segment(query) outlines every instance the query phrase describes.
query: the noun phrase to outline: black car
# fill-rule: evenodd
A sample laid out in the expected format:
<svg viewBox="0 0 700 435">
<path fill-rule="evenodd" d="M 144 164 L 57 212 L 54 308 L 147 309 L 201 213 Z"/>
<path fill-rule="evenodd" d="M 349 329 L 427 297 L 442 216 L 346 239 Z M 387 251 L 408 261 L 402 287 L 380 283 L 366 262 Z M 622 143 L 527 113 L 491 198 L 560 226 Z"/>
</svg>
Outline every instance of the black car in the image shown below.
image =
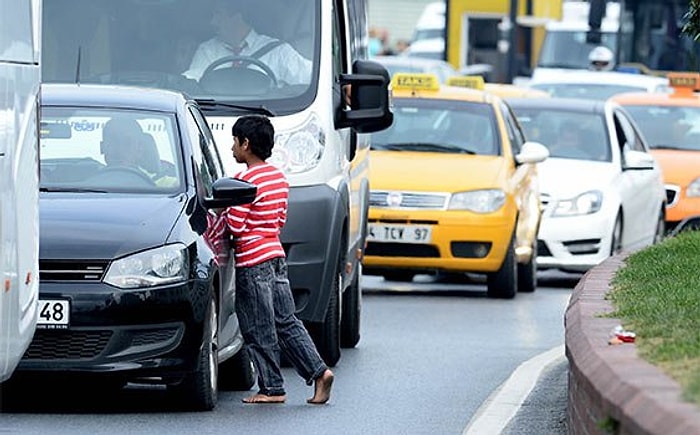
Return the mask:
<svg viewBox="0 0 700 435">
<path fill-rule="evenodd" d="M 235 268 L 230 244 L 216 210 L 253 201 L 256 189 L 254 185 L 223 176 L 223 167 L 207 123 L 195 102 L 176 92 L 114 86 L 44 84 L 42 91 L 40 155 L 40 317 L 34 337 L 17 370 L 21 377 L 77 373 L 87 379 L 96 376 L 117 381 L 120 386 L 128 382 L 165 384 L 191 410 L 211 410 L 217 403 L 217 387 L 246 390 L 254 384 L 253 368 L 245 351 L 235 312 Z"/>
</svg>

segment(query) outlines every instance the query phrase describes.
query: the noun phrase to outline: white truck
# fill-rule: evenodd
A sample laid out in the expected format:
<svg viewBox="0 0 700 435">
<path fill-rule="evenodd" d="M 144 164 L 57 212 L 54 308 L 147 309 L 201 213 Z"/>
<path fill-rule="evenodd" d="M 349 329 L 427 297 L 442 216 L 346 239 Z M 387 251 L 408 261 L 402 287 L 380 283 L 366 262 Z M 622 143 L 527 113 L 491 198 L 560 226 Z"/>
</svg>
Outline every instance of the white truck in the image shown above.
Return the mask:
<svg viewBox="0 0 700 435">
<path fill-rule="evenodd" d="M 38 318 L 39 269 L 38 262 L 39 243 L 38 186 L 38 108 L 41 74 L 39 61 L 41 4 L 40 0 L 0 0 L 0 355 L 0 383 L 9 378 L 32 340 Z"/>
<path fill-rule="evenodd" d="M 570 70 L 589 70 L 589 53 L 598 46 L 606 46 L 615 53 L 617 51 L 619 32 L 621 20 L 630 19 L 621 16 L 620 3 L 611 1 L 607 2 L 601 22 L 599 31 L 592 34 L 589 22 L 589 15 L 591 3 L 587 1 L 563 1 L 562 6 L 562 19 L 548 22 L 545 26 L 546 32 L 537 64 L 532 75 L 532 80 L 536 81 L 554 75 L 558 75 Z"/>
</svg>

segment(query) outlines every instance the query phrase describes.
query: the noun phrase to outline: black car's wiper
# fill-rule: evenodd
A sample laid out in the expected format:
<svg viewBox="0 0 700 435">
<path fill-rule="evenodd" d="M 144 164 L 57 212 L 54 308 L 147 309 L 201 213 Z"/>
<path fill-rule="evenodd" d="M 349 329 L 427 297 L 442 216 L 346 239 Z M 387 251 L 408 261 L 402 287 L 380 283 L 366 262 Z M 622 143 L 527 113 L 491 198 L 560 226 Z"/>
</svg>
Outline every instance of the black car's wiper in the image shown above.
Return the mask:
<svg viewBox="0 0 700 435">
<path fill-rule="evenodd" d="M 426 143 L 418 142 L 411 142 L 409 143 L 394 143 L 381 146 L 381 149 L 396 151 L 408 151 L 443 152 L 469 154 L 475 154 L 475 152 L 460 147 L 455 145 L 447 144 Z"/>
<path fill-rule="evenodd" d="M 232 103 L 218 101 L 213 99 L 196 99 L 197 102 L 204 111 L 209 109 L 224 108 L 228 108 L 240 110 L 248 112 L 263 114 L 272 117 L 277 115 L 274 112 L 262 105 L 256 106 L 251 106 Z"/>
<path fill-rule="evenodd" d="M 560 63 L 552 62 L 550 63 L 545 63 L 537 65 L 537 67 L 546 68 L 551 68 L 570 69 L 580 69 L 580 67 L 578 66 L 573 65 L 564 63 Z"/>
<path fill-rule="evenodd" d="M 40 187 L 39 192 L 60 192 L 83 193 L 109 193 L 105 190 L 86 188 L 63 187 Z"/>
</svg>

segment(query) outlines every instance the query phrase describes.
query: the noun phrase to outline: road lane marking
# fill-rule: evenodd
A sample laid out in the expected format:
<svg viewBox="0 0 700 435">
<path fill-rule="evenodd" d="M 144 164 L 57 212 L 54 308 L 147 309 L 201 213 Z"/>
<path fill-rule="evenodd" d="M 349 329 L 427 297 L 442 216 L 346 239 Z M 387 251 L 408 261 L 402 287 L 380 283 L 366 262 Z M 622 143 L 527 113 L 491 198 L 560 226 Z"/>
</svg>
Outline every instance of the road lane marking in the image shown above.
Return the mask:
<svg viewBox="0 0 700 435">
<path fill-rule="evenodd" d="M 561 358 L 564 358 L 564 345 L 562 344 L 538 355 L 520 364 L 507 380 L 496 389 L 479 408 L 461 434 L 466 435 L 487 435 L 500 434 L 514 416 L 534 387 L 542 372 Z"/>
</svg>

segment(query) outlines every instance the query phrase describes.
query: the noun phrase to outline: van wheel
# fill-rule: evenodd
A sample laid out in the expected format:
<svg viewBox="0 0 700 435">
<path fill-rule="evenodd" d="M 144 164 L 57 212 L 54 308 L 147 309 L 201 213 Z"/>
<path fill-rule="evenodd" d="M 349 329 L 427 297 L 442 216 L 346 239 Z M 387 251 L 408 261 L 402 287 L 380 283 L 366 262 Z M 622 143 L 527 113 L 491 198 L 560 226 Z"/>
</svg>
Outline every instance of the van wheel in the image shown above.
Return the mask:
<svg viewBox="0 0 700 435">
<path fill-rule="evenodd" d="M 197 360 L 197 368 L 192 372 L 187 374 L 181 383 L 174 385 L 170 387 L 186 409 L 197 411 L 208 411 L 214 409 L 217 403 L 218 365 L 217 349 L 218 345 L 218 322 L 217 309 L 214 299 L 212 298 L 204 326 L 204 333 Z"/>
<path fill-rule="evenodd" d="M 312 324 L 309 329 L 310 334 L 315 342 L 318 352 L 326 364 L 331 367 L 335 366 L 340 358 L 340 327 L 339 296 L 341 281 L 340 271 L 337 271 L 334 279 L 324 322 Z"/>
<path fill-rule="evenodd" d="M 515 256 L 515 250 L 514 241 L 512 238 L 507 250 L 506 255 L 500 269 L 496 272 L 487 274 L 487 296 L 491 298 L 510 299 L 514 298 L 518 290 L 517 271 L 517 266 Z"/>
<path fill-rule="evenodd" d="M 359 343 L 360 337 L 361 304 L 362 292 L 360 284 L 360 278 L 362 274 L 362 265 L 358 262 L 356 274 L 351 285 L 347 288 L 343 294 L 342 312 L 341 319 L 341 347 L 348 348 L 354 348 Z"/>
<path fill-rule="evenodd" d="M 247 391 L 251 389 L 255 382 L 255 374 L 252 362 L 246 349 L 242 347 L 235 355 L 226 361 L 219 364 L 219 376 L 218 385 L 220 389 L 231 391 Z"/>
<path fill-rule="evenodd" d="M 532 254 L 528 262 L 523 264 L 519 263 L 517 265 L 518 292 L 527 293 L 535 292 L 537 285 L 537 265 L 536 261 L 537 255 L 537 243 L 534 241 L 532 249 Z"/>
</svg>

